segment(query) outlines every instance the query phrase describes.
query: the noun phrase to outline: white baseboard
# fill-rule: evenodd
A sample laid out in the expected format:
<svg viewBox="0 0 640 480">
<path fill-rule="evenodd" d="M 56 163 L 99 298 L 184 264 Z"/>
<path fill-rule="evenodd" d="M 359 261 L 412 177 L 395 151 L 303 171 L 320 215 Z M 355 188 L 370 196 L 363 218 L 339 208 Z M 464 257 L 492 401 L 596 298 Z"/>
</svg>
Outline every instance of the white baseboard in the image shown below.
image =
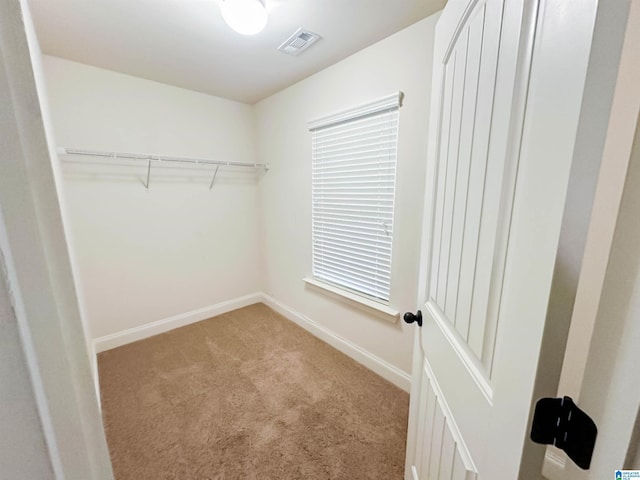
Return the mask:
<svg viewBox="0 0 640 480">
<path fill-rule="evenodd" d="M 543 476 L 549 480 L 561 480 L 565 478 L 565 472 L 566 458 L 549 447 L 548 446 L 545 456 L 543 467 Z"/>
<path fill-rule="evenodd" d="M 312 334 L 363 365 L 405 391 L 409 393 L 411 384 L 411 376 L 405 372 L 333 332 L 325 327 L 320 325 L 311 319 L 287 306 L 268 295 L 263 293 L 262 300 L 266 305 Z"/>
<path fill-rule="evenodd" d="M 193 323 L 200 321 L 260 302 L 262 301 L 262 293 L 254 293 L 213 305 L 149 323 L 136 327 L 97 338 L 93 340 L 93 346 L 96 354 L 111 349 L 159 334 Z"/>
</svg>

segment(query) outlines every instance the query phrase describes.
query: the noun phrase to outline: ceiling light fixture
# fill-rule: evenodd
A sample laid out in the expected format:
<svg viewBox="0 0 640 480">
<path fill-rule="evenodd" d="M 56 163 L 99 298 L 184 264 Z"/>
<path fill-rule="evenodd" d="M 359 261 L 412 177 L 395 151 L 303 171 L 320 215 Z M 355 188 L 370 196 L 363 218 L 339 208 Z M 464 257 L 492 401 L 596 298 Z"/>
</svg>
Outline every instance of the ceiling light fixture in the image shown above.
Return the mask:
<svg viewBox="0 0 640 480">
<path fill-rule="evenodd" d="M 263 30 L 266 25 L 268 17 L 266 9 L 263 0 L 224 0 L 221 5 L 221 12 L 224 19 L 228 26 L 237 32 L 244 35 L 254 35 Z"/>
</svg>

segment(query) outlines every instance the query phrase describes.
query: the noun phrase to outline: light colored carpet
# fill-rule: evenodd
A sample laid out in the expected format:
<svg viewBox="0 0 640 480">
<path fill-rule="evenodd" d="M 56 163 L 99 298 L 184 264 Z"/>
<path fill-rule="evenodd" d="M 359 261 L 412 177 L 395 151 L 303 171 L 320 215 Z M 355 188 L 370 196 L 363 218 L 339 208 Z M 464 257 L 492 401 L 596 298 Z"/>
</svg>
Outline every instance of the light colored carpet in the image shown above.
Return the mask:
<svg viewBox="0 0 640 480">
<path fill-rule="evenodd" d="M 409 398 L 407 394 L 263 305 L 258 304 L 103 353 L 98 356 L 103 412 L 107 437 L 116 480 L 210 480 L 363 479 L 402 480 Z"/>
</svg>

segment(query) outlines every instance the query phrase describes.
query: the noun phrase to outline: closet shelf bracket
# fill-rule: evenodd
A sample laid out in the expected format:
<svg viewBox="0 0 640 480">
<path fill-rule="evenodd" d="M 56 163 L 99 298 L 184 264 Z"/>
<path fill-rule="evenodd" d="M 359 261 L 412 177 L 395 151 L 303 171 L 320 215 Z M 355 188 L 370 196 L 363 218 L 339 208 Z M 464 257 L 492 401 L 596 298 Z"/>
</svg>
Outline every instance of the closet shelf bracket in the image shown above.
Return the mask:
<svg viewBox="0 0 640 480">
<path fill-rule="evenodd" d="M 145 187 L 148 191 L 149 188 L 150 180 L 151 162 L 151 159 L 149 159 L 148 162 L 147 171 L 147 175 Z"/>
<path fill-rule="evenodd" d="M 217 173 L 218 173 L 219 165 L 217 165 L 213 174 L 209 188 L 209 190 L 212 190 Z"/>
</svg>

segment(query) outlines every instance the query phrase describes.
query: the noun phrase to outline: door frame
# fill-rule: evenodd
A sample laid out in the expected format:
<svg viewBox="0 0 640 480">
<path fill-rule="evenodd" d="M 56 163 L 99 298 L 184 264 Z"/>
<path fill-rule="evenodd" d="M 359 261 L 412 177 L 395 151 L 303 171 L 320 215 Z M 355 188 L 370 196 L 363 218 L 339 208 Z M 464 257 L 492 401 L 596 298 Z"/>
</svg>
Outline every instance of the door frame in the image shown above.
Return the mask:
<svg viewBox="0 0 640 480">
<path fill-rule="evenodd" d="M 59 480 L 76 478 L 106 480 L 113 478 L 101 416 L 95 391 L 65 234 L 47 136 L 47 120 L 42 111 L 42 93 L 38 88 L 38 78 L 43 79 L 40 64 L 41 55 L 26 0 L 0 1 L 0 141 L 3 157 L 0 166 L 0 246 L 7 281 L 41 425 L 54 477 Z"/>
<path fill-rule="evenodd" d="M 631 1 L 626 27 L 619 27 L 624 40 L 618 68 L 614 68 L 615 84 L 598 181 L 580 276 L 559 387 L 558 395 L 570 395 L 593 415 L 601 430 L 596 446 L 592 471 L 588 474 L 568 466 L 565 454 L 550 446 L 546 456 L 544 474 L 550 480 L 573 478 L 603 478 L 601 449 L 616 457 L 617 468 L 631 468 L 632 451 L 625 462 L 623 453 L 638 446 L 637 407 L 630 412 L 629 402 L 640 402 L 640 392 L 628 387 L 624 396 L 612 392 L 625 390 L 625 384 L 634 385 L 632 374 L 624 373 L 624 369 L 640 363 L 640 351 L 632 349 L 622 341 L 633 334 L 633 325 L 628 325 L 625 333 L 621 334 L 625 320 L 624 311 L 616 309 L 607 295 L 607 288 L 614 288 L 629 295 L 629 282 L 632 272 L 623 272 L 624 268 L 610 269 L 617 250 L 626 246 L 614 244 L 614 238 L 631 223 L 625 213 L 618 215 L 623 197 L 635 194 L 629 184 L 625 185 L 631 163 L 640 163 L 640 57 L 637 53 L 637 46 L 640 41 L 640 3 Z M 622 360 L 607 374 L 592 370 L 611 364 L 616 355 Z M 603 338 L 602 329 L 610 335 L 617 336 L 613 344 L 621 347 L 612 350 L 611 338 Z M 637 252 L 627 248 L 626 258 L 637 256 Z M 603 377 L 615 379 L 607 388 Z M 621 12 L 609 12 L 608 22 Z M 640 210 L 631 215 L 640 216 Z M 615 27 L 603 27 L 605 31 Z M 627 267 L 634 265 L 632 259 Z"/>
<path fill-rule="evenodd" d="M 568 460 L 563 476 L 557 478 L 576 480 L 611 478 L 615 469 L 640 469 L 638 454 L 640 427 L 640 384 L 637 380 L 637 367 L 640 362 L 640 351 L 637 347 L 640 336 L 640 225 L 637 220 L 640 213 L 640 191 L 637 187 L 640 183 L 640 123 L 636 123 L 636 128 L 632 131 L 633 147 L 630 156 L 619 158 L 620 162 L 628 165 L 619 211 L 617 215 L 602 288 L 598 301 L 597 315 L 590 342 L 585 367 L 583 371 L 579 397 L 580 406 L 592 416 L 598 427 L 598 433 L 591 468 L 588 472 L 581 471 Z M 640 103 L 635 103 L 636 117 L 640 111 Z M 640 82 L 640 75 L 636 75 L 636 82 Z"/>
</svg>

